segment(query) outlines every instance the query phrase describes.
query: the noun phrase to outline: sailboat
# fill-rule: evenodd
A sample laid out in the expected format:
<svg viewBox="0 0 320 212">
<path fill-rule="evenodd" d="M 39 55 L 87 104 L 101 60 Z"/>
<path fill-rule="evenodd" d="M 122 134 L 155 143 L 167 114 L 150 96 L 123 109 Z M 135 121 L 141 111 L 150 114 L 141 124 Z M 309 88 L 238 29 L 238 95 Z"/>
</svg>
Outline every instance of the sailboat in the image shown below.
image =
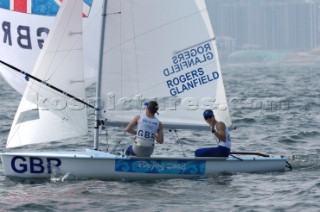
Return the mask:
<svg viewBox="0 0 320 212">
<path fill-rule="evenodd" d="M 83 69 L 82 0 L 64 0 L 45 45 L 40 54 L 31 75 L 1 60 L 1 63 L 24 75 L 28 83 L 15 117 L 7 141 L 7 148 L 12 148 L 78 137 L 88 134 L 87 109 L 95 110 L 94 142 L 93 148 L 82 151 L 28 152 L 5 152 L 1 155 L 5 176 L 29 178 L 48 178 L 57 173 L 66 174 L 82 178 L 111 179 L 156 179 L 202 177 L 210 176 L 224 172 L 251 172 L 284 171 L 291 168 L 285 157 L 272 157 L 259 153 L 234 152 L 227 158 L 166 157 L 162 156 L 138 157 L 112 153 L 99 148 L 100 128 L 113 124 L 115 125 L 129 122 L 136 114 L 144 111 L 143 104 L 146 100 L 154 99 L 158 101 L 160 106 L 161 120 L 165 127 L 172 129 L 181 128 L 193 130 L 208 129 L 202 118 L 202 110 L 212 108 L 217 118 L 231 127 L 231 120 L 220 67 L 215 38 L 207 12 L 205 2 L 201 0 L 134 0 L 130 1 L 114 0 L 104 0 L 101 15 L 101 34 L 99 56 L 99 70 L 96 88 L 96 103 L 92 105 L 86 101 Z"/>
</svg>

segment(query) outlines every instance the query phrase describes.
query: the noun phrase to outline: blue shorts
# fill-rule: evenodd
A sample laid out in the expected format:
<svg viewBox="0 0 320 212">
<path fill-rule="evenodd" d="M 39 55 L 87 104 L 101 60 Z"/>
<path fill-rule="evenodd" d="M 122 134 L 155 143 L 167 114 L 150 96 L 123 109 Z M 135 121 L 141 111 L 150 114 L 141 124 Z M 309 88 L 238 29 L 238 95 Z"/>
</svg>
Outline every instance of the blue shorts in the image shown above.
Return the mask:
<svg viewBox="0 0 320 212">
<path fill-rule="evenodd" d="M 217 146 L 219 147 L 203 148 L 197 149 L 195 152 L 195 157 L 228 157 L 230 154 L 230 149 L 226 147 L 221 146 Z"/>
</svg>

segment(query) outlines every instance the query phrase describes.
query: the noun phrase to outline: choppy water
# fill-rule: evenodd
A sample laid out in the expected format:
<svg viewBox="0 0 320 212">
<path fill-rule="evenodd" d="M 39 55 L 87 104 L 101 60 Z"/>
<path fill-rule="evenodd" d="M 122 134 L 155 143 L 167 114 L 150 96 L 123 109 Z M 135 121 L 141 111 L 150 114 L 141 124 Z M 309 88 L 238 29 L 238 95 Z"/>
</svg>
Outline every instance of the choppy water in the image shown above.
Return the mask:
<svg viewBox="0 0 320 212">
<path fill-rule="evenodd" d="M 148 181 L 111 181 L 89 180 L 76 181 L 68 178 L 61 182 L 55 182 L 48 180 L 21 180 L 4 177 L 2 166 L 0 170 L 0 211 L 122 211 L 320 211 L 320 152 L 319 143 L 320 133 L 319 129 L 320 123 L 320 68 L 300 67 L 258 67 L 225 68 L 223 72 L 227 95 L 230 103 L 233 122 L 239 129 L 232 131 L 233 151 L 254 151 L 287 156 L 293 166 L 293 171 L 258 174 L 240 174 L 218 175 L 211 178 L 187 180 L 183 179 Z M 1 151 L 5 151 L 5 142 L 20 98 L 0 77 L 0 143 Z M 183 149 L 187 155 L 192 155 L 196 147 L 212 144 L 212 138 L 208 132 L 196 131 L 180 131 L 179 135 L 183 142 Z M 82 149 L 91 146 L 91 142 L 85 139 L 69 142 L 41 145 L 36 149 Z M 179 150 L 173 141 L 169 140 L 170 136 L 166 133 L 166 144 L 156 146 L 155 155 L 180 155 Z M 120 138 L 123 130 L 111 127 L 108 132 L 114 138 Z M 32 147 L 22 147 L 26 150 Z M 113 145 L 111 138 L 109 144 Z"/>
</svg>

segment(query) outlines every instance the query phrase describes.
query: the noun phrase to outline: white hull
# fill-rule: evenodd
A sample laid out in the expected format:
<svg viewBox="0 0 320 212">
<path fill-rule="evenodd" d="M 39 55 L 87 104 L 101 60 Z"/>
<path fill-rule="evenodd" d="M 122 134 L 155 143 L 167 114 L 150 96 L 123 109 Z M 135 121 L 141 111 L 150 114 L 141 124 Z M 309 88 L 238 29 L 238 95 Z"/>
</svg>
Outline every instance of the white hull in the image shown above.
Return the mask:
<svg viewBox="0 0 320 212">
<path fill-rule="evenodd" d="M 155 157 L 145 158 L 121 156 L 93 150 L 88 150 L 83 152 L 77 151 L 72 151 L 56 153 L 51 152 L 41 153 L 2 153 L 1 156 L 5 175 L 13 177 L 34 178 L 45 178 L 56 177 L 56 175 L 63 176 L 68 174 L 77 178 L 114 179 L 157 179 L 180 178 L 186 178 L 204 176 L 210 176 L 225 172 L 229 173 L 242 172 L 261 172 L 284 171 L 286 170 L 287 163 L 285 158 L 277 157 L 270 158 L 255 156 L 221 158 L 185 158 Z"/>
</svg>

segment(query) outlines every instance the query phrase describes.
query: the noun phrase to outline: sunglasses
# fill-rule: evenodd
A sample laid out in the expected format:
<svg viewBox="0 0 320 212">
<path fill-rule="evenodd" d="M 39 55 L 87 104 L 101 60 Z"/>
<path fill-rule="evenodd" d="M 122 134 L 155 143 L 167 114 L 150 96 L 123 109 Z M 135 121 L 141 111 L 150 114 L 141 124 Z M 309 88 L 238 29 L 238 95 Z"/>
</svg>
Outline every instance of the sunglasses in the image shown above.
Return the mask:
<svg viewBox="0 0 320 212">
<path fill-rule="evenodd" d="M 204 116 L 204 119 L 207 120 L 213 117 L 214 116 Z"/>
</svg>

